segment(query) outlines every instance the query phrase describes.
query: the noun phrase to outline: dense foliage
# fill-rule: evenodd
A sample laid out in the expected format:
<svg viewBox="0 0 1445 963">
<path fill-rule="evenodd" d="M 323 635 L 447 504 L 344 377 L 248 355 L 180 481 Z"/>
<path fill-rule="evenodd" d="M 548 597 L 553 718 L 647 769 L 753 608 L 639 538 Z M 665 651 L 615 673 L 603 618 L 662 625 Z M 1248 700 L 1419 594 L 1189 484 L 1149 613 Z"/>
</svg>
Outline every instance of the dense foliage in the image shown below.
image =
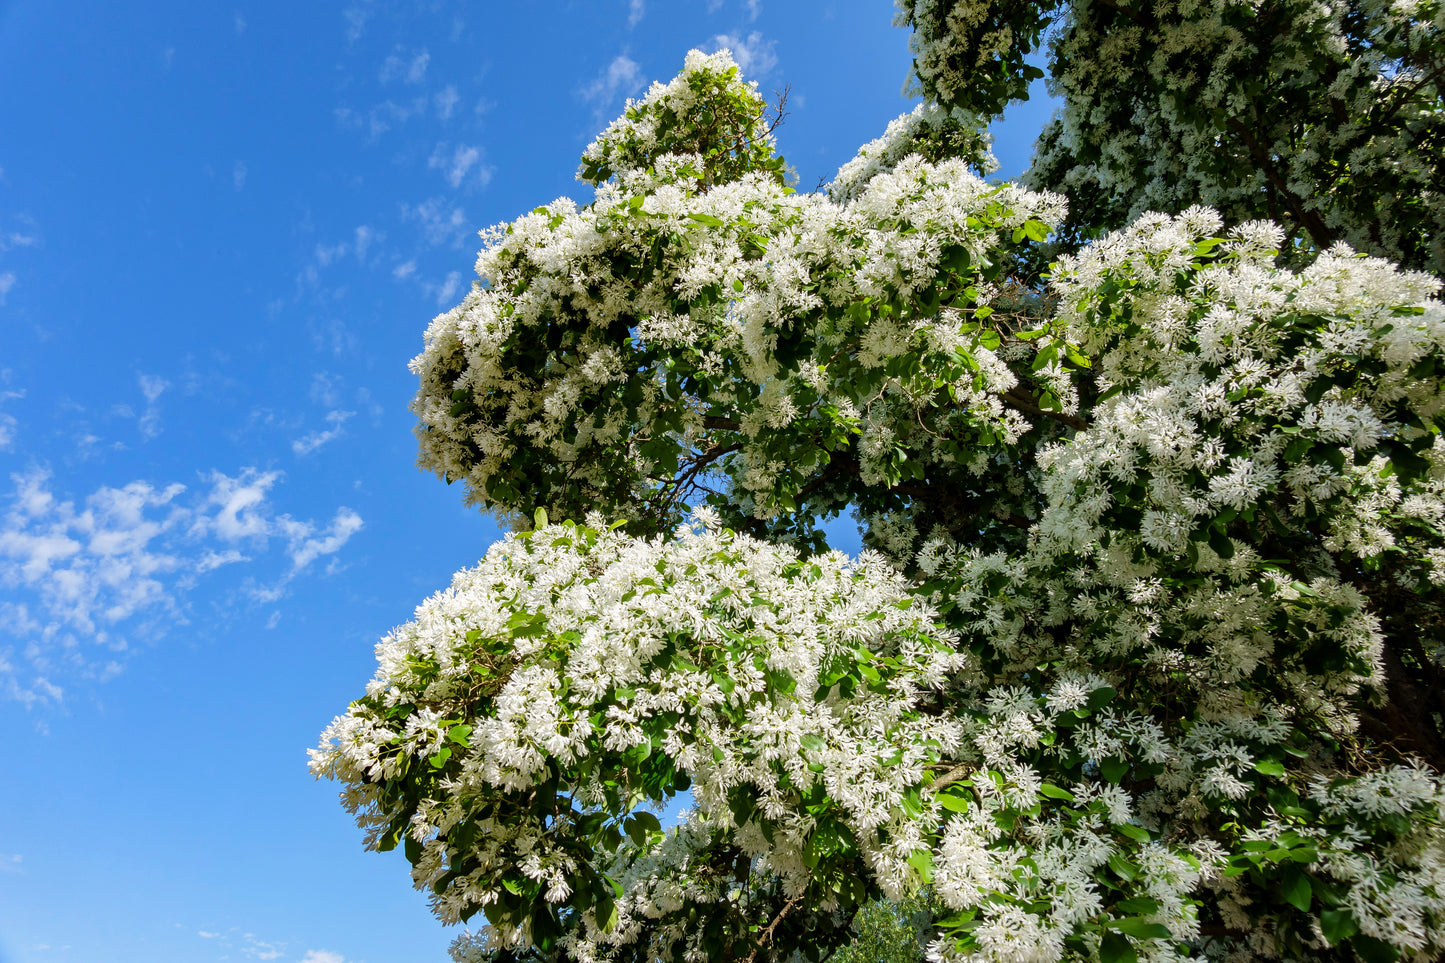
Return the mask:
<svg viewBox="0 0 1445 963">
<path fill-rule="evenodd" d="M 760 99 L 726 54 L 690 54 L 678 79 L 655 87 L 586 149 L 579 176 L 596 190 L 587 206 L 563 199 L 487 232 L 472 292 L 430 326 L 416 370 L 421 462 L 516 529 L 378 645 L 378 676 L 324 735 L 312 771 L 337 779 L 371 846 L 403 849 L 443 921 L 488 920 L 454 946 L 455 959 L 691 960 L 821 958 L 856 939 L 927 944 L 935 960 L 1429 960 L 1445 951 L 1445 819 L 1441 592 L 1445 577 L 1445 316 L 1435 277 L 1354 252 L 1337 237 L 1433 265 L 1429 232 L 1310 182 L 1311 209 L 1354 226 L 1317 237 L 1304 220 L 1230 222 L 1202 205 L 1134 216 L 1156 175 L 1218 200 L 1228 215 L 1259 213 L 1219 173 L 1153 174 L 1133 160 L 1128 188 L 1080 152 L 1058 179 L 1085 199 L 982 180 L 992 163 L 979 120 L 1017 94 L 1052 9 L 914 4 L 924 106 L 895 122 L 817 195 L 790 190 Z M 828 550 L 819 518 L 856 512 L 870 547 L 857 560 Z M 1062 12 L 1054 63 L 1082 56 L 1079 37 L 1101 12 L 1082 2 Z M 1428 179 L 1435 158 L 1400 140 L 1380 157 Z M 1035 184 L 1064 154 L 1071 98 L 1032 174 Z M 695 805 L 682 825 L 665 831 L 654 812 L 685 789 Z M 1350 19 L 1425 23 L 1420 6 Z M 1256 173 L 1238 156 L 1223 163 L 1238 184 Z M 1266 115 L 1292 86 L 1253 94 Z M 1205 14 L 1154 2 L 1157 20 Z M 1390 80 L 1416 69 L 1397 57 Z"/>
</svg>

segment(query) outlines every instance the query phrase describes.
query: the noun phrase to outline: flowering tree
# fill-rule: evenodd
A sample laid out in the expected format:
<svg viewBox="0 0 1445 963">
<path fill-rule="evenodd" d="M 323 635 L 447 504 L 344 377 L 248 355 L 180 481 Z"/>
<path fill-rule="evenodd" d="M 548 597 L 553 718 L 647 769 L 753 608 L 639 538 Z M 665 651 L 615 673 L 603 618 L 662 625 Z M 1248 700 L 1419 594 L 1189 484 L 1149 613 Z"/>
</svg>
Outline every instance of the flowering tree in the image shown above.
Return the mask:
<svg viewBox="0 0 1445 963">
<path fill-rule="evenodd" d="M 848 941 L 860 906 L 927 893 L 938 907 L 930 953 L 940 960 L 1435 959 L 1445 948 L 1445 821 L 1441 590 L 1445 577 L 1445 316 L 1436 279 L 1266 221 L 1225 222 L 1203 206 L 1144 216 L 1052 261 L 1045 284 L 1033 275 L 1071 215 L 1063 195 L 981 180 L 991 161 L 978 121 L 1021 73 L 979 71 L 1001 90 L 962 100 L 918 63 L 930 103 L 893 123 L 818 195 L 791 191 L 759 97 L 726 54 L 693 54 L 672 83 L 655 85 L 585 151 L 579 176 L 596 190 L 586 207 L 562 199 L 485 233 L 476 284 L 460 305 L 433 321 L 415 368 L 421 462 L 515 530 L 378 644 L 379 673 L 313 751 L 312 771 L 337 779 L 371 846 L 403 849 L 444 922 L 484 915 L 490 926 L 454 944 L 456 960 L 820 960 Z M 856 559 L 828 549 L 819 520 L 852 508 L 870 546 Z M 683 790 L 695 805 L 681 825 L 664 831 L 654 811 Z M 978 21 L 929 26 L 914 12 L 923 42 L 978 33 Z"/>
</svg>

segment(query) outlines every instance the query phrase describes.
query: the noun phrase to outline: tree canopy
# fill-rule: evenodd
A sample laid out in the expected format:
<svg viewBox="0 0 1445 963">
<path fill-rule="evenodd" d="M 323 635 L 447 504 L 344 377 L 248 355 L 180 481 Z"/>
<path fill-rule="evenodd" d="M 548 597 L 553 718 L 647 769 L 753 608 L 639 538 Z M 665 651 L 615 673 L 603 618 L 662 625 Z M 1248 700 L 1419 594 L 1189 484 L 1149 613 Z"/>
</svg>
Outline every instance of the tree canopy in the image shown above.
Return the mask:
<svg viewBox="0 0 1445 963">
<path fill-rule="evenodd" d="M 313 751 L 312 771 L 336 779 L 373 848 L 402 848 L 441 920 L 489 923 L 453 946 L 456 960 L 820 960 L 849 944 L 877 900 L 931 910 L 924 935 L 935 960 L 1430 960 L 1445 952 L 1445 606 L 1445 307 L 1441 303 L 1440 5 L 1065 4 L 905 3 L 924 105 L 896 121 L 817 194 L 791 189 L 763 99 L 726 54 L 691 53 L 676 80 L 655 86 L 585 150 L 578 176 L 595 190 L 585 206 L 563 198 L 486 232 L 471 292 L 431 325 L 415 362 L 420 462 L 515 530 L 378 644 L 378 674 Z M 1033 78 L 1027 57 L 1048 37 L 1053 85 L 1065 100 L 1023 185 L 993 182 L 984 123 Z M 819 521 L 847 510 L 863 522 L 867 548 L 857 559 L 829 549 Z M 695 805 L 681 825 L 664 831 L 655 810 L 685 790 Z"/>
</svg>

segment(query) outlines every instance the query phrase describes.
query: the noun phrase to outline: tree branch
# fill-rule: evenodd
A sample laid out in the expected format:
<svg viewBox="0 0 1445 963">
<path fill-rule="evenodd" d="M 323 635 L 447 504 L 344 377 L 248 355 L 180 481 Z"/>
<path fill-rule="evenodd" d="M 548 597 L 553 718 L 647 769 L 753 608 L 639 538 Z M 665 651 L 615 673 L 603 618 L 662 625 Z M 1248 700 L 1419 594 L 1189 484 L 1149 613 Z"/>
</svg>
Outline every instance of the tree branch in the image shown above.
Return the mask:
<svg viewBox="0 0 1445 963">
<path fill-rule="evenodd" d="M 758 941 L 744 963 L 755 963 L 759 953 L 772 938 L 776 929 L 792 908 L 802 900 L 801 896 L 788 900 L 773 920 L 760 936 Z"/>
<path fill-rule="evenodd" d="M 1061 412 L 1048 411 L 1040 407 L 1035 399 L 1021 393 L 1019 389 L 1015 388 L 999 395 L 1000 399 L 1009 406 L 1029 414 L 1050 419 L 1080 431 L 1086 430 L 1090 427 L 1088 422 L 1082 418 Z"/>
</svg>

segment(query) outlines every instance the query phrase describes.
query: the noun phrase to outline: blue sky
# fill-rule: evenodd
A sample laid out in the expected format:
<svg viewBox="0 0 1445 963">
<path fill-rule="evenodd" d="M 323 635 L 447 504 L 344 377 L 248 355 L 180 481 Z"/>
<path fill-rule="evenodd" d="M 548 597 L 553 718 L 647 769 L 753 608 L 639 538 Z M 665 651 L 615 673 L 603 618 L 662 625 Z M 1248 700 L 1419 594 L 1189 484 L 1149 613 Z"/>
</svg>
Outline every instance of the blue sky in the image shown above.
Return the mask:
<svg viewBox="0 0 1445 963">
<path fill-rule="evenodd" d="M 372 674 L 374 641 L 487 548 L 497 529 L 414 463 L 408 368 L 429 319 L 459 299 L 470 278 L 480 229 L 565 194 L 587 200 L 573 173 L 585 143 L 651 80 L 671 78 L 689 48 L 728 46 L 765 91 L 792 85 L 780 146 L 808 190 L 906 109 L 907 38 L 886 2 L 713 0 L 570 3 L 235 3 L 0 0 L 0 733 L 0 963 L 259 960 L 341 963 L 442 961 L 452 934 L 433 921 L 397 854 L 368 854 L 330 787 L 307 776 L 305 751 Z M 1049 104 L 1036 98 L 996 131 L 1004 174 L 1020 172 Z"/>
</svg>

